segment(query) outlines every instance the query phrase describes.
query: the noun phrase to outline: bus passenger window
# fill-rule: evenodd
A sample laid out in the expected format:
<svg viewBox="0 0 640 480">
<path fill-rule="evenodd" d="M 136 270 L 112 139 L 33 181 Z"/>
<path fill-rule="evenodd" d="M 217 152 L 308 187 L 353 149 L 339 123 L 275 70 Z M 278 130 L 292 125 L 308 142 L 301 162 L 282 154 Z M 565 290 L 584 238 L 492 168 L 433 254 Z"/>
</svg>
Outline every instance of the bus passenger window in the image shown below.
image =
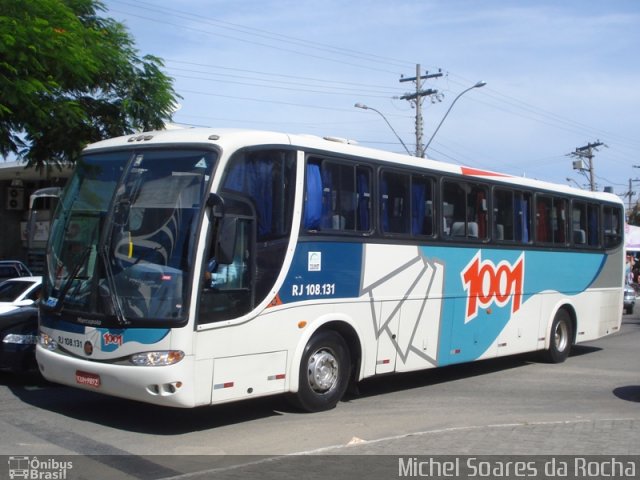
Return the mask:
<svg viewBox="0 0 640 480">
<path fill-rule="evenodd" d="M 433 221 L 434 183 L 431 178 L 418 175 L 412 175 L 411 192 L 411 232 L 413 235 L 426 236 L 431 236 L 434 234 Z"/>
<path fill-rule="evenodd" d="M 466 212 L 466 193 L 462 185 L 456 182 L 444 182 L 443 189 L 443 214 L 444 218 L 443 223 L 443 233 L 447 236 L 456 236 L 465 235 L 464 228 Z"/>
<path fill-rule="evenodd" d="M 493 228 L 493 239 L 500 241 L 514 241 L 514 196 L 512 191 L 495 189 L 493 196 L 493 216 L 492 220 Z"/>
<path fill-rule="evenodd" d="M 599 246 L 600 244 L 599 236 L 600 226 L 599 209 L 598 205 L 590 204 L 587 207 L 587 237 L 589 246 Z"/>
<path fill-rule="evenodd" d="M 552 241 L 551 213 L 552 211 L 552 199 L 548 197 L 537 196 L 536 217 L 536 242 L 549 243 Z"/>
<path fill-rule="evenodd" d="M 532 198 L 532 193 L 516 193 L 515 196 L 514 212 L 515 232 L 515 241 L 523 243 L 529 243 L 531 239 L 530 232 L 532 231 L 531 227 L 532 217 L 531 211 L 533 203 Z"/>
<path fill-rule="evenodd" d="M 555 198 L 554 201 L 554 212 L 555 220 L 553 224 L 554 229 L 553 236 L 553 240 L 555 244 L 567 244 L 567 229 L 568 221 L 567 214 L 568 216 L 567 200 Z"/>
<path fill-rule="evenodd" d="M 450 232 L 450 236 L 459 239 L 487 239 L 487 216 L 488 212 L 487 201 L 487 186 L 463 182 L 444 182 L 443 191 L 443 212 L 445 220 L 444 229 Z M 453 207 L 453 216 L 449 218 L 447 210 Z"/>
<path fill-rule="evenodd" d="M 361 231 L 369 231 L 371 228 L 371 173 L 369 169 L 364 167 L 356 167 L 356 179 L 357 183 L 356 188 L 357 207 L 356 224 L 356 230 Z"/>
<path fill-rule="evenodd" d="M 574 201 L 572 204 L 571 217 L 571 223 L 570 230 L 572 233 L 572 243 L 577 246 L 582 246 L 587 244 L 588 233 L 589 229 L 588 221 L 587 204 L 583 202 Z"/>
<path fill-rule="evenodd" d="M 536 200 L 536 241 L 544 243 L 551 243 L 559 245 L 564 245 L 567 241 L 567 226 L 568 222 L 567 215 L 567 200 L 544 195 L 537 195 Z"/>
<path fill-rule="evenodd" d="M 613 247 L 619 245 L 622 240 L 622 213 L 620 208 L 605 206 L 602 209 L 603 216 L 604 238 L 605 247 Z"/>
<path fill-rule="evenodd" d="M 307 165 L 305 188 L 305 210 L 303 223 L 305 230 L 326 232 L 330 231 L 339 232 L 362 232 L 371 230 L 371 172 L 369 168 L 364 167 L 353 164 L 345 164 L 318 159 L 310 159 Z"/>
<path fill-rule="evenodd" d="M 410 234 L 409 225 L 409 218 L 410 202 L 408 196 L 410 191 L 408 175 L 388 172 L 383 172 L 381 182 L 381 221 L 383 233 Z"/>
<path fill-rule="evenodd" d="M 475 185 L 471 184 L 469 189 L 467 213 L 467 234 L 469 238 L 487 239 L 488 210 L 487 203 L 487 190 L 486 186 L 478 184 Z"/>
</svg>

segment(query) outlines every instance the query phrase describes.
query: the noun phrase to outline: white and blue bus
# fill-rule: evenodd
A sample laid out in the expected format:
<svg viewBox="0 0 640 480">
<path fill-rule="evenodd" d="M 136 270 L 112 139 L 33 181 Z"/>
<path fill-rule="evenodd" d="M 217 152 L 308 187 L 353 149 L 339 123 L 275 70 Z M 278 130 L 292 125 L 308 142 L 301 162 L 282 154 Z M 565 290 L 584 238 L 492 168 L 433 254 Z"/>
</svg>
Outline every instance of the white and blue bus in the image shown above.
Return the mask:
<svg viewBox="0 0 640 480">
<path fill-rule="evenodd" d="M 243 130 L 184 129 L 148 133 L 98 142 L 86 148 L 64 192 L 52 224 L 48 247 L 37 356 L 40 372 L 51 381 L 145 402 L 180 407 L 215 404 L 287 392 L 307 412 L 332 408 L 341 400 L 349 384 L 380 374 L 418 370 L 539 350 L 552 362 L 563 362 L 573 344 L 592 340 L 620 330 L 624 271 L 623 203 L 613 194 L 582 191 L 565 186 L 365 148 L 336 139 Z"/>
</svg>

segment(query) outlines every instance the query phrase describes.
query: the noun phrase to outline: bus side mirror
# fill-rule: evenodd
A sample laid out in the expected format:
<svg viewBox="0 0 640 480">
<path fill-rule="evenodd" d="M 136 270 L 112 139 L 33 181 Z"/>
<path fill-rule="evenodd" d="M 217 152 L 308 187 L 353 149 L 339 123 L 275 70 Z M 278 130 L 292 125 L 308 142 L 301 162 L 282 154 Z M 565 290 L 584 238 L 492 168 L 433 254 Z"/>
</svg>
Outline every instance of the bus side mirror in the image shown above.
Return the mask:
<svg viewBox="0 0 640 480">
<path fill-rule="evenodd" d="M 224 217 L 225 213 L 225 206 L 224 199 L 219 195 L 215 193 L 210 193 L 206 201 L 206 206 L 212 209 L 212 213 L 214 217 Z"/>
<path fill-rule="evenodd" d="M 230 216 L 222 219 L 220 223 L 217 237 L 215 257 L 217 263 L 227 265 L 233 263 L 237 236 L 237 231 L 238 217 Z"/>
</svg>

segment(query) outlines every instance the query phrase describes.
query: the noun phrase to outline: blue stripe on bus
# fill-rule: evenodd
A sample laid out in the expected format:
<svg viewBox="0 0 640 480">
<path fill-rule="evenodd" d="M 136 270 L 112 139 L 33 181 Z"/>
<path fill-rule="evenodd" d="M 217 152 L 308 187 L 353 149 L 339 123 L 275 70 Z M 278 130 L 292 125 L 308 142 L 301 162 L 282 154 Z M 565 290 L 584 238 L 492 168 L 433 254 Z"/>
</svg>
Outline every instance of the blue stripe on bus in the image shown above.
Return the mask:
<svg viewBox="0 0 640 480">
<path fill-rule="evenodd" d="M 168 335 L 171 329 L 166 328 L 140 328 L 118 329 L 99 328 L 91 327 L 63 320 L 46 315 L 42 315 L 40 319 L 41 326 L 58 330 L 62 332 L 76 334 L 85 335 L 88 328 L 98 333 L 100 338 L 101 350 L 105 352 L 111 352 L 128 342 L 137 342 L 141 344 L 148 345 L 154 344 L 160 341 Z"/>
<path fill-rule="evenodd" d="M 141 329 L 106 329 L 98 328 L 97 331 L 100 332 L 101 348 L 102 352 L 112 352 L 116 350 L 121 346 L 129 342 L 135 342 L 146 345 L 154 344 L 160 341 L 167 336 L 170 331 L 169 329 L 153 329 L 149 328 Z"/>
<path fill-rule="evenodd" d="M 80 324 L 68 322 L 60 319 L 58 316 L 54 317 L 41 312 L 39 322 L 41 326 L 58 330 L 69 333 L 82 334 L 85 332 L 85 326 Z"/>
<path fill-rule="evenodd" d="M 555 292 L 570 296 L 584 292 L 597 278 L 607 258 L 603 253 L 562 252 L 485 249 L 471 246 L 458 248 L 454 247 L 424 246 L 417 249 L 426 261 L 443 265 L 444 271 L 443 296 L 438 343 L 440 346 L 437 363 L 441 365 L 474 360 L 483 355 L 498 337 L 512 316 L 534 296 L 546 291 Z M 282 303 L 341 298 L 357 298 L 363 295 L 361 288 L 364 271 L 363 260 L 364 244 L 351 243 L 308 242 L 298 244 L 289 273 L 279 293 Z M 466 284 L 462 273 L 470 269 L 470 279 L 475 267 L 478 273 L 492 272 L 498 289 L 483 303 L 478 297 L 471 307 L 468 301 L 470 284 Z M 386 258 L 385 262 L 390 270 L 400 267 Z M 517 282 L 521 282 L 519 298 L 514 292 Z M 492 290 L 484 285 L 481 296 Z M 394 247 L 389 246 L 390 255 Z M 375 262 L 376 258 L 366 260 Z"/>
<path fill-rule="evenodd" d="M 293 261 L 286 279 L 280 290 L 280 298 L 283 303 L 316 299 L 347 298 L 359 297 L 362 268 L 363 244 L 357 243 L 320 243 L 301 243 L 297 246 Z"/>
</svg>

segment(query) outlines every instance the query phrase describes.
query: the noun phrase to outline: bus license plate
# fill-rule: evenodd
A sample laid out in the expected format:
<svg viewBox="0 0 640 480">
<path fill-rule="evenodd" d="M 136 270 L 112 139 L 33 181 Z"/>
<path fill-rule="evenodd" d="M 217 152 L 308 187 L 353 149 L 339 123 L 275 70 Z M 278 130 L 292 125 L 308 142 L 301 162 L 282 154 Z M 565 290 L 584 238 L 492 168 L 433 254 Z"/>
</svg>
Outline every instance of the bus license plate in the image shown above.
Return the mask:
<svg viewBox="0 0 640 480">
<path fill-rule="evenodd" d="M 76 382 L 81 385 L 92 386 L 90 387 L 99 388 L 101 384 L 100 376 L 96 374 L 91 373 L 77 370 L 76 373 Z"/>
</svg>

